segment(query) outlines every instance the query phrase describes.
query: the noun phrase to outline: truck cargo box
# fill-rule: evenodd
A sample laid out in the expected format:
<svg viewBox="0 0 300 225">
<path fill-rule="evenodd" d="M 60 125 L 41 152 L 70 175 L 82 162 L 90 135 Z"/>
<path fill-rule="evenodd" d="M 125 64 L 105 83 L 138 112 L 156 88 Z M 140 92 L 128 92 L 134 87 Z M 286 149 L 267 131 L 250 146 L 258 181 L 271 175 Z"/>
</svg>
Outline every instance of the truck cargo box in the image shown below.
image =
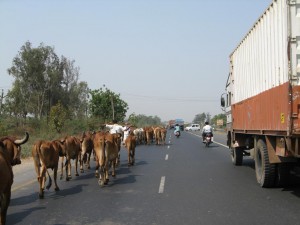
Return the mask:
<svg viewBox="0 0 300 225">
<path fill-rule="evenodd" d="M 260 17 L 242 40 L 230 55 L 230 71 L 226 86 L 227 94 L 227 121 L 232 123 L 231 125 L 233 130 L 244 132 L 268 134 L 300 134 L 300 57 L 300 0 L 291 1 L 281 0 L 274 0 L 273 2 Z"/>
</svg>

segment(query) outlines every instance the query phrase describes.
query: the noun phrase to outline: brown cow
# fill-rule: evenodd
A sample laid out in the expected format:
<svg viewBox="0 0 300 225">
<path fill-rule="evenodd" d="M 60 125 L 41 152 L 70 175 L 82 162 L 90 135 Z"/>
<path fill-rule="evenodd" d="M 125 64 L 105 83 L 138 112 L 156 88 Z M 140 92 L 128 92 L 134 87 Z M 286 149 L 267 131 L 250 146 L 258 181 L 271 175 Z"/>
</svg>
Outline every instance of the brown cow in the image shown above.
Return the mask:
<svg viewBox="0 0 300 225">
<path fill-rule="evenodd" d="M 116 163 L 116 167 L 120 165 L 120 154 L 121 146 L 122 138 L 122 134 L 118 133 L 115 133 L 111 135 L 114 135 L 117 143 L 118 149 L 118 156 L 115 163 Z"/>
<path fill-rule="evenodd" d="M 144 128 L 145 136 L 145 144 L 150 145 L 152 143 L 154 134 L 153 129 L 152 127 L 146 127 Z"/>
<path fill-rule="evenodd" d="M 80 167 L 80 171 L 83 172 L 84 172 L 83 166 L 84 162 L 89 170 L 90 168 L 90 159 L 93 152 L 93 147 L 94 149 L 93 142 L 93 133 L 91 132 L 83 132 L 83 133 L 80 139 L 81 145 L 81 152 Z"/>
<path fill-rule="evenodd" d="M 13 173 L 11 164 L 11 160 L 3 142 L 4 141 L 0 141 L 0 178 L 1 176 L 0 183 L 0 209 L 1 213 L 0 218 L 0 225 L 5 225 L 7 212 L 10 203 L 11 195 L 11 188 L 13 181 Z"/>
<path fill-rule="evenodd" d="M 111 166 L 112 168 L 112 176 L 115 177 L 115 166 L 119 151 L 118 143 L 118 139 L 116 135 L 105 132 L 99 131 L 97 132 L 96 132 L 93 139 L 96 162 L 96 170 L 95 175 L 98 179 L 99 178 L 98 182 L 100 186 L 102 186 L 108 184 L 109 178 L 108 173 Z M 100 172 L 99 174 L 99 170 L 100 168 Z"/>
<path fill-rule="evenodd" d="M 156 127 L 155 129 L 154 127 L 154 133 L 155 141 L 156 145 L 160 145 L 162 142 L 161 132 L 161 128 L 160 127 Z"/>
<path fill-rule="evenodd" d="M 161 128 L 161 140 L 163 145 L 165 145 L 166 144 L 166 140 L 167 130 L 166 128 Z"/>
<path fill-rule="evenodd" d="M 65 156 L 66 160 L 65 164 L 66 174 L 66 181 L 68 181 L 72 178 L 71 173 L 71 161 L 72 159 L 75 160 L 75 176 L 79 176 L 78 169 L 78 159 L 80 158 L 81 150 L 81 145 L 80 140 L 76 137 L 72 136 L 68 136 L 63 139 L 59 141 L 63 144 L 63 147 L 61 161 L 61 174 L 60 179 L 64 178 L 63 177 L 63 159 Z"/>
<path fill-rule="evenodd" d="M 116 176 L 115 172 L 116 162 L 118 159 L 119 151 L 118 138 L 119 136 L 114 134 L 106 133 L 105 136 L 105 152 L 104 150 L 105 156 L 105 179 L 104 184 L 107 184 L 109 180 L 109 170 L 111 166 L 112 168 L 112 176 L 114 177 Z"/>
<path fill-rule="evenodd" d="M 101 185 L 105 184 L 104 183 L 104 182 L 100 180 L 104 179 L 104 173 L 105 155 L 104 153 L 105 149 L 105 132 L 101 131 L 97 131 L 94 135 L 93 141 L 95 156 L 96 163 L 95 170 L 95 176 L 100 179 L 99 180 L 98 183 Z M 100 169 L 100 175 L 99 172 L 99 167 Z"/>
<path fill-rule="evenodd" d="M 52 182 L 50 174 L 49 174 L 47 169 L 51 168 L 54 172 L 53 178 L 54 178 L 55 187 L 55 191 L 59 191 L 59 188 L 57 184 L 57 174 L 59 159 L 59 151 L 61 151 L 61 147 L 59 142 L 55 141 L 45 141 L 41 140 L 34 143 L 32 150 L 32 155 L 39 185 L 39 198 L 43 198 L 44 197 L 44 193 L 46 177 L 46 172 L 48 173 L 49 181 L 49 182 L 46 188 L 49 189 L 51 186 Z"/>
<path fill-rule="evenodd" d="M 131 134 L 127 137 L 126 142 L 126 148 L 128 152 L 128 166 L 130 166 L 134 165 L 135 161 L 135 155 L 136 141 L 136 137 L 132 134 Z"/>
<path fill-rule="evenodd" d="M 29 135 L 26 131 L 25 133 L 25 137 L 22 139 L 18 139 L 15 137 L 4 137 L 0 138 L 0 141 L 2 141 L 4 145 L 4 147 L 7 151 L 9 155 L 10 161 L 12 166 L 19 164 L 21 164 L 21 145 L 26 143 L 27 142 L 29 138 Z"/>
</svg>

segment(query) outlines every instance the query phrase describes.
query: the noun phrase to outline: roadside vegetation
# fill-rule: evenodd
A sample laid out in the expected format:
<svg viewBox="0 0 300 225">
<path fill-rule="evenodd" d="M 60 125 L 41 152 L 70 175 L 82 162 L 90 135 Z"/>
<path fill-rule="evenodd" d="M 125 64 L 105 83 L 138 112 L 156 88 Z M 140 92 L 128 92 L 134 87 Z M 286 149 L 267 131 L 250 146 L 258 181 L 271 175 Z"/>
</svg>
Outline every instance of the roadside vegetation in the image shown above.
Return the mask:
<svg viewBox="0 0 300 225">
<path fill-rule="evenodd" d="M 0 137 L 7 136 L 23 136 L 25 131 L 29 132 L 30 137 L 28 142 L 22 148 L 22 157 L 30 156 L 31 152 L 31 147 L 36 140 L 44 139 L 49 140 L 58 139 L 67 135 L 80 135 L 83 131 L 92 130 L 90 131 L 99 130 L 103 124 L 116 120 L 120 123 L 124 123 L 126 114 L 129 108 L 127 103 L 121 98 L 120 94 L 115 93 L 103 84 L 99 84 L 100 89 L 91 90 L 85 81 L 79 81 L 80 68 L 75 65 L 75 61 L 69 59 L 64 56 L 59 57 L 55 52 L 54 47 L 46 46 L 42 43 L 37 47 L 33 47 L 30 42 L 26 42 L 12 61 L 12 66 L 8 69 L 8 73 L 14 80 L 11 88 L 6 95 L 0 95 Z M 133 113 L 127 120 L 133 125 L 138 126 L 159 125 L 162 123 L 159 117 L 155 116 L 136 115 Z"/>
<path fill-rule="evenodd" d="M 205 122 L 207 121 L 215 128 L 222 129 L 220 130 L 225 129 L 226 125 L 226 116 L 225 114 L 221 114 L 215 115 L 215 116 L 211 118 L 211 115 L 208 113 L 204 113 L 205 112 L 195 115 L 193 122 L 193 123 L 200 124 L 201 127 L 203 127 Z"/>
</svg>

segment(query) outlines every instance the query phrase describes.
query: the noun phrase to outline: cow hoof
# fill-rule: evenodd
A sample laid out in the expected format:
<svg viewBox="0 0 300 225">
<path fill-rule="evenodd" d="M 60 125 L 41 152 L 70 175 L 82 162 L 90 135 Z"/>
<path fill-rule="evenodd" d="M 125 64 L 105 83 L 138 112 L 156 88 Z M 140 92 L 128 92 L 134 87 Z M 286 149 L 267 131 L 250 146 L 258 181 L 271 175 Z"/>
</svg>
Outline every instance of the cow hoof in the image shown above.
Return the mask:
<svg viewBox="0 0 300 225">
<path fill-rule="evenodd" d="M 61 190 L 57 187 L 53 190 L 57 191 Z"/>
<path fill-rule="evenodd" d="M 43 199 L 44 198 L 44 194 L 42 193 L 43 194 L 39 193 L 39 199 Z"/>
<path fill-rule="evenodd" d="M 95 174 L 95 177 L 98 178 L 99 178 L 99 174 Z"/>
<path fill-rule="evenodd" d="M 101 187 L 104 186 L 104 182 L 102 180 L 98 180 L 99 187 L 100 185 Z"/>
<path fill-rule="evenodd" d="M 83 168 L 82 170 L 80 170 L 81 173 L 85 173 L 84 172 Z"/>
<path fill-rule="evenodd" d="M 114 174 L 111 176 L 115 178 L 117 176 Z"/>
<path fill-rule="evenodd" d="M 79 176 L 78 172 L 77 174 L 76 172 L 75 176 Z"/>
</svg>

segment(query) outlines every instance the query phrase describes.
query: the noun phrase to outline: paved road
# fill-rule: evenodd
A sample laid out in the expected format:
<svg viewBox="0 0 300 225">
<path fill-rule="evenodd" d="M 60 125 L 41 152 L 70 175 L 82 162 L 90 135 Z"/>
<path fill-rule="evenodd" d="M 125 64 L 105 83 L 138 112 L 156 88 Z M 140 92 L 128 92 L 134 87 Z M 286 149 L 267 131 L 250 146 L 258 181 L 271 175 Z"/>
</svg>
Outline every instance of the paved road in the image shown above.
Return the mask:
<svg viewBox="0 0 300 225">
<path fill-rule="evenodd" d="M 59 180 L 58 184 L 61 190 L 56 193 L 51 189 L 45 193 L 45 199 L 38 199 L 38 187 L 33 170 L 33 166 L 30 161 L 23 162 L 22 166 L 14 168 L 15 174 L 15 183 L 13 187 L 12 199 L 8 214 L 8 224 L 36 224 L 67 225 L 71 224 L 112 225 L 170 225 L 222 224 L 226 225 L 243 224 L 294 224 L 299 224 L 300 188 L 299 184 L 286 188 L 263 189 L 256 183 L 253 160 L 245 159 L 243 167 L 236 167 L 231 164 L 228 148 L 224 147 L 225 137 L 221 134 L 215 134 L 215 141 L 210 148 L 205 148 L 199 137 L 197 132 L 182 132 L 182 136 L 177 139 L 169 132 L 166 146 L 138 146 L 136 150 L 136 165 L 128 168 L 124 148 L 121 157 L 121 166 L 117 171 L 117 178 L 111 180 L 108 186 L 100 188 L 92 170 L 84 173 L 68 182 Z"/>
</svg>

